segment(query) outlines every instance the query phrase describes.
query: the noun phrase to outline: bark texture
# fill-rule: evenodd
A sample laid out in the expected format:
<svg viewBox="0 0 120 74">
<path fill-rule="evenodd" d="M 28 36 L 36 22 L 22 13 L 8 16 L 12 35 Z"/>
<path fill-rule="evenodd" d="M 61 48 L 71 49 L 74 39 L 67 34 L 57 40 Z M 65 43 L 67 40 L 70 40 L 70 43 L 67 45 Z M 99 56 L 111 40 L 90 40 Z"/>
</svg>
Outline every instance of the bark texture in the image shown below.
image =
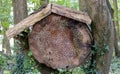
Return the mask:
<svg viewBox="0 0 120 74">
<path fill-rule="evenodd" d="M 9 40 L 6 35 L 5 33 L 7 29 L 4 28 L 3 31 L 3 35 L 4 37 L 2 43 L 3 49 L 7 49 L 6 50 L 6 53 L 9 57 L 11 54 L 11 52 Z M 3 51 L 4 54 L 4 50 Z"/>
<path fill-rule="evenodd" d="M 120 41 L 120 37 L 119 32 L 120 34 L 119 30 L 119 26 L 118 17 L 118 7 L 117 0 L 113 0 L 114 12 L 113 16 L 114 22 L 113 20 L 115 32 L 115 55 L 118 57 L 120 57 L 120 49 L 119 51 L 120 46 L 118 46 L 118 42 Z"/>
<path fill-rule="evenodd" d="M 18 23 L 26 17 L 27 17 L 28 13 L 27 15 L 27 7 L 26 0 L 12 0 L 13 5 L 14 19 L 14 24 L 17 24 Z"/>
<path fill-rule="evenodd" d="M 85 3 L 87 10 L 88 13 L 93 22 L 92 25 L 92 30 L 94 41 L 96 45 L 96 46 L 98 49 L 97 53 L 94 57 L 94 60 L 96 60 L 96 68 L 99 74 L 109 74 L 110 62 L 111 62 L 112 54 L 114 47 L 114 32 L 112 18 L 110 14 L 110 12 L 107 5 L 106 0 L 85 0 Z"/>
<path fill-rule="evenodd" d="M 16 56 L 16 65 L 17 63 L 15 70 L 14 68 L 13 74 L 24 74 L 24 57 L 25 55 L 23 54 L 27 52 L 23 52 L 27 49 L 28 49 L 28 47 L 27 40 L 28 42 L 27 37 L 27 33 L 23 32 L 21 33 L 17 36 L 15 38 L 15 47 L 17 47 Z M 17 24 L 18 23 L 26 17 L 27 17 L 27 4 L 26 0 L 12 0 L 13 6 L 14 20 L 14 24 Z"/>
<path fill-rule="evenodd" d="M 85 5 L 85 0 L 79 0 L 79 10 L 85 12 L 87 12 L 86 3 Z"/>
</svg>

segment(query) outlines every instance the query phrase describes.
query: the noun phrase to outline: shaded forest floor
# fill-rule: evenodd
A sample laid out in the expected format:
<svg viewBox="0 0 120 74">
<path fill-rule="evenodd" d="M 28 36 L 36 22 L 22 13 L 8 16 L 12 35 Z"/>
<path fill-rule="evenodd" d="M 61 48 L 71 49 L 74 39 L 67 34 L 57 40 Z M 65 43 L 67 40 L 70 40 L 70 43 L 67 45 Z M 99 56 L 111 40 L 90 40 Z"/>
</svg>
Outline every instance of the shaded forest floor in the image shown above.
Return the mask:
<svg viewBox="0 0 120 74">
<path fill-rule="evenodd" d="M 110 70 L 110 74 L 120 74 L 120 58 L 117 58 L 115 56 L 112 60 Z"/>
<path fill-rule="evenodd" d="M 113 57 L 112 61 L 111 62 L 110 70 L 109 74 L 120 74 L 120 58 Z M 72 74 L 84 74 L 84 71 L 79 67 L 75 69 L 72 71 Z M 6 71 L 8 70 L 4 71 L 4 73 L 2 74 L 10 74 L 10 71 Z M 41 74 L 39 73 L 33 73 L 36 74 Z M 54 74 L 53 72 L 52 74 Z M 62 74 L 63 74 L 63 73 L 62 72 Z M 68 73 L 67 72 L 67 74 L 68 74 Z"/>
</svg>

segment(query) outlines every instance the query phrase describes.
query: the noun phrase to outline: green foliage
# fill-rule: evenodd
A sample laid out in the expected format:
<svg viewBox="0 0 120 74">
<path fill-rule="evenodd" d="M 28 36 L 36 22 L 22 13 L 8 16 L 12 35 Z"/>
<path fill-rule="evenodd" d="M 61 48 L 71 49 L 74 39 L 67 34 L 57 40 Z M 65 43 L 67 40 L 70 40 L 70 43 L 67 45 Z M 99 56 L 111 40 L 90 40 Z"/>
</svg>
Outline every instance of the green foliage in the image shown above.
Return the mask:
<svg viewBox="0 0 120 74">
<path fill-rule="evenodd" d="M 33 4 L 35 6 L 31 9 L 35 10 L 39 8 L 41 4 L 40 5 L 41 1 L 42 0 L 28 0 L 28 2 L 29 4 Z M 29 5 L 28 6 L 29 9 Z"/>
<path fill-rule="evenodd" d="M 69 70 L 58 69 L 59 73 L 50 73 L 53 74 L 85 74 L 84 70 L 80 67 L 76 67 L 78 68 L 74 68 Z"/>
<path fill-rule="evenodd" d="M 25 59 L 24 64 L 25 73 L 38 73 L 40 71 L 37 70 L 37 66 L 33 58 L 31 57 L 25 57 L 26 61 Z M 31 54 L 30 56 L 32 56 Z"/>
<path fill-rule="evenodd" d="M 5 33 L 3 31 L 7 30 L 7 29 L 12 22 L 11 18 L 12 20 L 12 18 L 10 14 L 11 12 L 11 0 L 0 0 L 0 28 L 1 26 L 0 30 L 0 34 L 1 34 Z M 2 27 L 2 31 L 1 29 Z"/>
<path fill-rule="evenodd" d="M 69 0 L 49 0 L 50 3 L 54 3 L 62 5 L 73 9 L 77 9 L 78 11 L 79 7 L 78 0 L 73 0 L 75 1 L 71 0 L 67 1 Z"/>
<path fill-rule="evenodd" d="M 32 56 L 32 53 L 30 52 L 28 52 L 28 56 L 26 56 L 22 55 L 23 51 L 21 54 L 17 54 L 16 57 L 18 58 L 14 59 L 16 61 L 16 65 L 14 67 L 14 72 L 13 70 L 12 74 L 29 74 L 27 73 L 33 74 L 37 74 L 40 72 L 37 70 L 37 66 Z M 23 61 L 24 61 L 24 62 L 23 63 Z"/>
<path fill-rule="evenodd" d="M 110 72 L 108 73 L 113 74 L 119 74 L 120 72 L 120 58 L 118 58 L 114 57 L 112 60 L 110 68 Z"/>
<path fill-rule="evenodd" d="M 32 57 L 32 52 L 30 50 L 28 53 L 29 58 L 31 55 Z"/>
<path fill-rule="evenodd" d="M 3 68 L 5 64 L 5 57 L 3 57 L 0 53 L 0 67 L 2 67 Z"/>
<path fill-rule="evenodd" d="M 87 61 L 85 65 L 82 66 L 83 71 L 84 69 L 85 74 L 98 74 L 98 73 L 96 69 L 96 59 L 94 58 L 97 54 L 98 59 L 99 58 L 104 55 L 109 51 L 109 48 L 107 44 L 105 44 L 103 45 L 103 49 L 101 49 L 101 48 L 96 45 L 98 44 L 94 44 L 91 49 L 92 49 L 91 52 L 89 60 Z M 101 64 L 104 64 L 104 62 L 101 62 Z"/>
<path fill-rule="evenodd" d="M 16 63 L 13 70 L 12 74 L 24 74 L 25 73 L 23 61 L 24 61 L 24 55 L 21 55 L 24 53 L 22 52 L 18 54 L 14 57 L 16 58 L 15 61 Z"/>
<path fill-rule="evenodd" d="M 98 73 L 95 67 L 96 65 L 96 60 L 92 57 L 94 56 L 98 53 L 99 54 L 98 52 L 99 50 L 98 46 L 95 44 L 94 44 L 91 49 L 91 52 L 90 57 L 87 61 L 86 64 L 84 64 L 81 68 L 84 70 L 85 74 L 98 74 Z"/>
</svg>

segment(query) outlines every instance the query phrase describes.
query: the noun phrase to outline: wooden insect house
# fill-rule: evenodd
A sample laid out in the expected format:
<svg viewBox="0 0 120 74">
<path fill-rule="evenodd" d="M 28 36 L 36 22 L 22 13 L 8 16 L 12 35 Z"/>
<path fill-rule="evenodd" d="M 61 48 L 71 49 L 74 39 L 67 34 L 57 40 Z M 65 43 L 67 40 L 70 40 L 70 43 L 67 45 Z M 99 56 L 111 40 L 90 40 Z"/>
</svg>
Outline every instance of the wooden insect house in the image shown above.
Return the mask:
<svg viewBox="0 0 120 74">
<path fill-rule="evenodd" d="M 56 4 L 49 4 L 45 6 L 37 12 L 32 14 L 17 24 L 12 28 L 7 31 L 6 34 L 8 37 L 9 38 L 13 37 L 23 31 L 24 29 L 32 26 L 32 29 L 29 35 L 29 41 L 28 39 L 29 45 L 29 47 L 35 58 L 40 63 L 44 64 L 54 69 L 62 68 L 63 69 L 69 68 L 73 68 L 78 66 L 85 62 L 85 61 L 89 56 L 92 43 L 92 38 L 91 33 L 88 27 L 88 26 L 91 22 L 91 20 L 87 14 L 82 12 L 73 10 Z"/>
</svg>

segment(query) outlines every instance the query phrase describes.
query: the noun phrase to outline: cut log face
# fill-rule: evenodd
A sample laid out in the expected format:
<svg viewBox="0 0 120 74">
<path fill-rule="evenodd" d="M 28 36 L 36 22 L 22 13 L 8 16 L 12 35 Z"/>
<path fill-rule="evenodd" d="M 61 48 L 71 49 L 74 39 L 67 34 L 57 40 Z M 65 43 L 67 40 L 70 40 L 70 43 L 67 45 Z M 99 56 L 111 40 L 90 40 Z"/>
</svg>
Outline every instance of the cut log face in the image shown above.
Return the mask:
<svg viewBox="0 0 120 74">
<path fill-rule="evenodd" d="M 52 68 L 56 69 L 61 68 L 65 69 L 68 68 L 68 69 L 76 67 L 80 65 L 85 62 L 86 58 L 88 57 L 90 53 L 90 49 L 92 44 L 92 37 L 90 32 L 86 24 L 70 19 L 56 14 L 51 13 L 53 14 L 50 15 L 38 22 L 34 25 L 29 37 L 29 42 L 30 50 L 32 51 L 33 55 L 39 62 L 44 64 Z"/>
</svg>

